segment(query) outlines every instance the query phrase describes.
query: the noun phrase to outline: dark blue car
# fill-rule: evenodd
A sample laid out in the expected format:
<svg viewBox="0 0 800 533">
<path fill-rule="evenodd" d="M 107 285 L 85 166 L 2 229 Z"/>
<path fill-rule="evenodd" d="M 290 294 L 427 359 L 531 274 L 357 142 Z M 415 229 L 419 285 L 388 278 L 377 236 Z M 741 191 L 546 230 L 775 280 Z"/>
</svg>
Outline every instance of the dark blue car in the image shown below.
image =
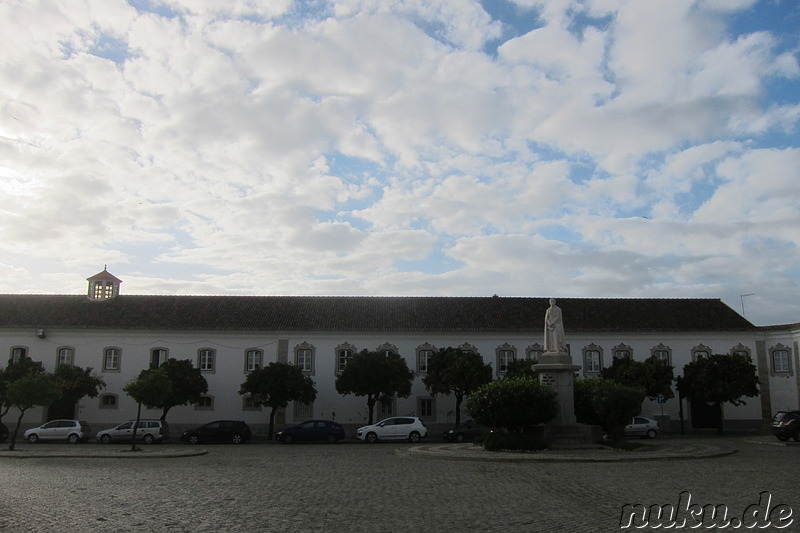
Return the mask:
<svg viewBox="0 0 800 533">
<path fill-rule="evenodd" d="M 344 428 L 341 424 L 328 420 L 309 420 L 287 428 L 277 433 L 276 438 L 278 441 L 287 443 L 302 442 L 322 442 L 335 443 L 345 438 Z"/>
</svg>

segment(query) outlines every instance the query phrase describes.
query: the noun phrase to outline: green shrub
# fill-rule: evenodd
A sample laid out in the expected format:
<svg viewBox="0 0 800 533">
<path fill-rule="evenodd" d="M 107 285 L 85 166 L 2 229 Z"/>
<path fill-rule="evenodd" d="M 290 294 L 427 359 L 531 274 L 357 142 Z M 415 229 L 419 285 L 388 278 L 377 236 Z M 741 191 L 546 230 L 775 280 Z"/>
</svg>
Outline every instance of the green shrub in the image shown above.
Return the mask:
<svg viewBox="0 0 800 533">
<path fill-rule="evenodd" d="M 554 390 L 538 382 L 534 377 L 522 377 L 501 379 L 482 386 L 470 395 L 467 405 L 467 409 L 474 420 L 484 426 L 495 428 L 504 428 L 513 433 L 523 433 L 537 425 L 548 422 L 556 416 L 558 408 L 557 396 Z"/>
<path fill-rule="evenodd" d="M 514 433 L 492 432 L 485 436 L 482 443 L 485 450 L 492 451 L 534 451 L 546 449 L 546 442 L 540 433 Z"/>
</svg>

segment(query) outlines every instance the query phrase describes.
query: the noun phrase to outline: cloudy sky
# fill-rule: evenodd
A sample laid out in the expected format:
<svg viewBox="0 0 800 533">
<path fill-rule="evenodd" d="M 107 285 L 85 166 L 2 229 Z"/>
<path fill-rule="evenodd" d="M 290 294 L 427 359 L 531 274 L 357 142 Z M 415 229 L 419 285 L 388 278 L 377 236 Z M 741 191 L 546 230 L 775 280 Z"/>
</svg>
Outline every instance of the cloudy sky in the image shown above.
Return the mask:
<svg viewBox="0 0 800 533">
<path fill-rule="evenodd" d="M 800 1 L 783 0 L 1 0 L 0 19 L 0 293 L 84 293 L 87 277 L 107 268 L 123 280 L 123 294 L 552 296 L 719 298 L 758 325 L 800 322 Z"/>
</svg>

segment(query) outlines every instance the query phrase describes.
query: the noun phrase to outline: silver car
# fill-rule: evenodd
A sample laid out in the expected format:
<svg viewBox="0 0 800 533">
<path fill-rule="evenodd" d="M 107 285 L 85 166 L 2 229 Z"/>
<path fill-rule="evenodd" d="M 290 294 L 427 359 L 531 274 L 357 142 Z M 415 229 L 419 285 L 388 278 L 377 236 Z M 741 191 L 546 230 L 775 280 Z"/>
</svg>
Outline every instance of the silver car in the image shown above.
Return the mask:
<svg viewBox="0 0 800 533">
<path fill-rule="evenodd" d="M 380 440 L 407 440 L 414 443 L 418 442 L 427 435 L 427 428 L 419 418 L 415 417 L 390 417 L 372 425 L 362 427 L 357 430 L 357 436 L 359 440 L 363 440 L 369 443 L 374 443 Z"/>
<path fill-rule="evenodd" d="M 169 427 L 167 423 L 157 419 L 140 419 L 136 432 L 136 439 L 148 444 L 163 441 L 169 437 Z M 106 444 L 113 442 L 125 441 L 130 442 L 133 435 L 133 430 L 137 420 L 129 420 L 115 427 L 98 432 L 96 437 L 99 442 Z"/>
<path fill-rule="evenodd" d="M 30 429 L 24 432 L 24 439 L 33 444 L 41 440 L 52 441 L 66 441 L 73 444 L 80 442 L 85 442 L 89 440 L 91 433 L 89 425 L 86 421 L 58 419 L 50 421 L 36 428 Z"/>
<path fill-rule="evenodd" d="M 657 436 L 660 429 L 657 421 L 650 418 L 639 416 L 635 416 L 631 421 L 631 423 L 626 426 L 624 432 L 625 436 L 636 436 L 650 438 L 654 438 Z"/>
</svg>

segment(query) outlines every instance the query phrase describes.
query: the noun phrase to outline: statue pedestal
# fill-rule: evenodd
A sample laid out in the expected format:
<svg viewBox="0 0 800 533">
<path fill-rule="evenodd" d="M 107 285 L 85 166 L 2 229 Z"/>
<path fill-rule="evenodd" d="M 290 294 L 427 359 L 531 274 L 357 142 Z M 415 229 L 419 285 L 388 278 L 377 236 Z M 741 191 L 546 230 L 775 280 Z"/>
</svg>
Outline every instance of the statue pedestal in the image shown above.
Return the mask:
<svg viewBox="0 0 800 533">
<path fill-rule="evenodd" d="M 559 407 L 556 417 L 546 425 L 544 429 L 550 448 L 572 448 L 593 446 L 600 441 L 601 432 L 599 427 L 576 423 L 574 404 L 574 375 L 581 367 L 572 364 L 571 356 L 565 352 L 545 352 L 540 358 L 537 364 L 533 365 L 533 370 L 537 372 L 540 383 L 550 386 L 556 391 Z"/>
</svg>

